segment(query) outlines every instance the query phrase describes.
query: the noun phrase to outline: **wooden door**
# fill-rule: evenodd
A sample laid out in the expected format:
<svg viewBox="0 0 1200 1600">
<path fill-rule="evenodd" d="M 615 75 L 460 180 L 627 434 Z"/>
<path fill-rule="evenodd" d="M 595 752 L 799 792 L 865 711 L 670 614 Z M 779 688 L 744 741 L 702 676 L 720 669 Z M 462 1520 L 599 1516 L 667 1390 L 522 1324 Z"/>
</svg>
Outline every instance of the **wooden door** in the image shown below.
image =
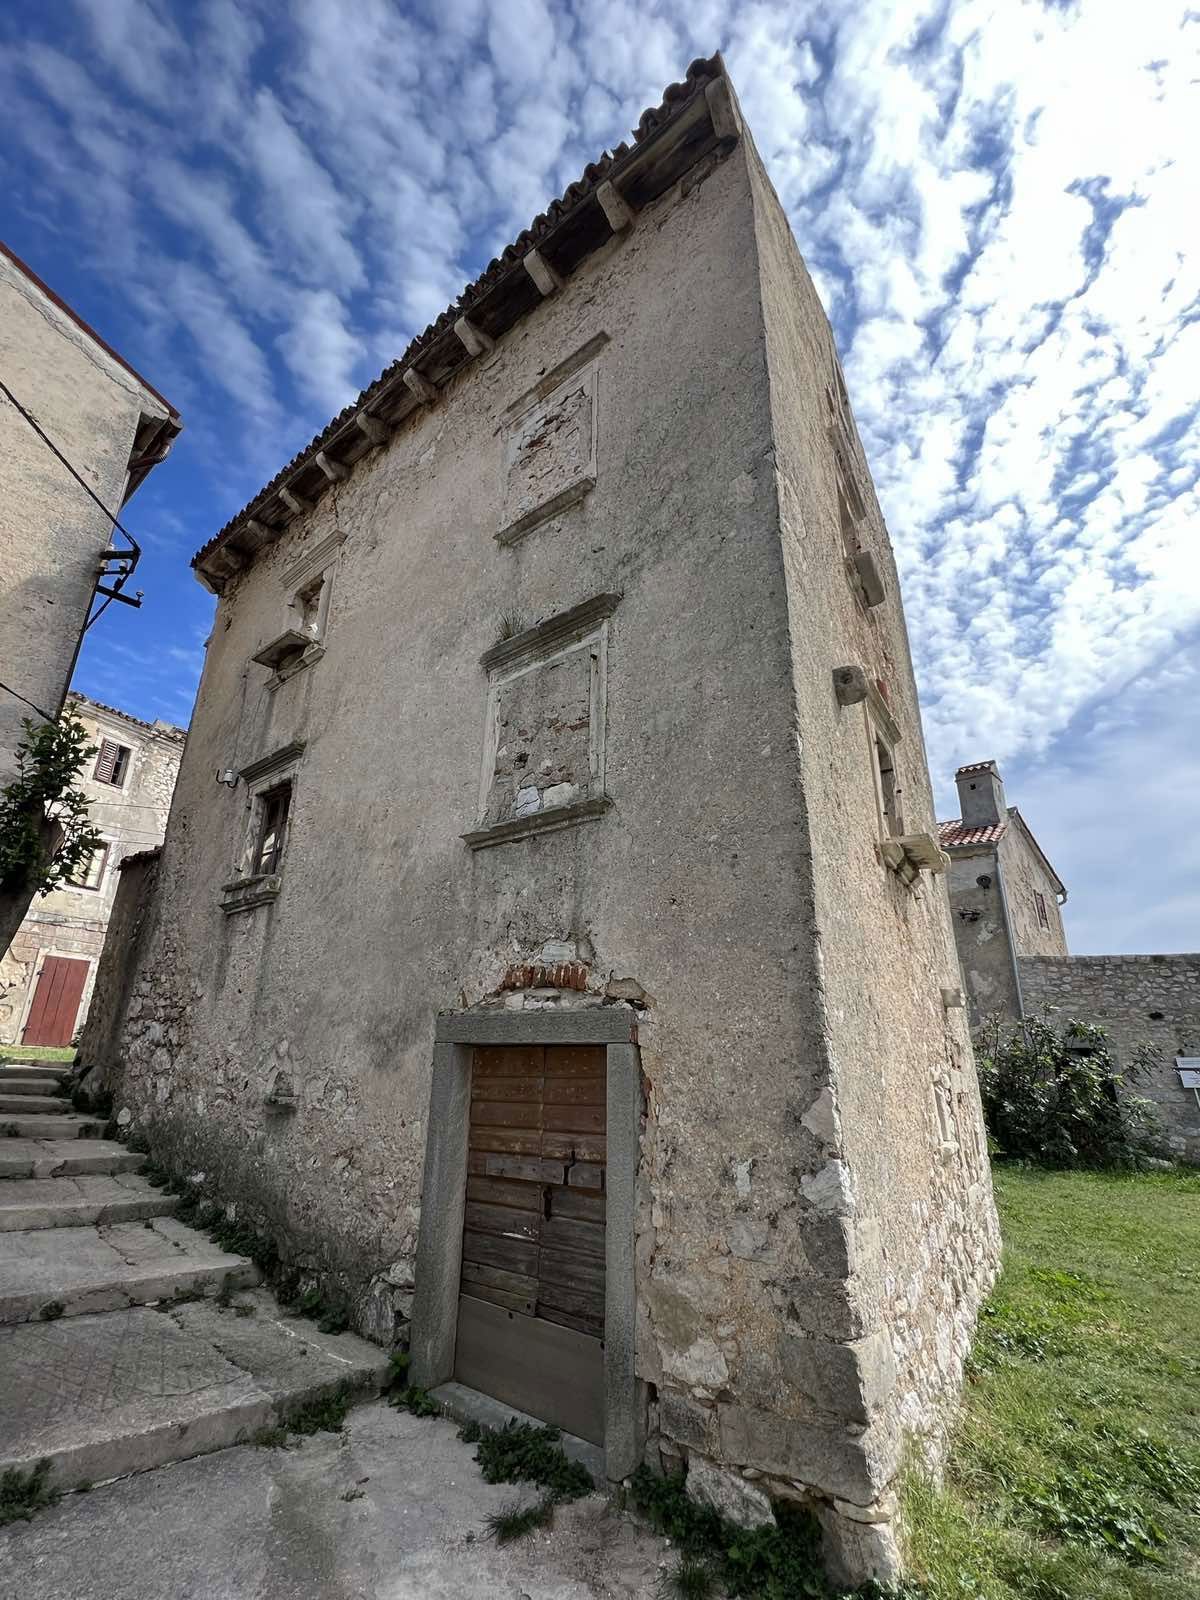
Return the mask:
<svg viewBox="0 0 1200 1600">
<path fill-rule="evenodd" d="M 28 1045 L 54 1046 L 59 1047 L 69 1045 L 74 1033 L 81 999 L 89 968 L 88 961 L 47 955 L 43 965 L 23 1033 L 23 1042 Z"/>
<path fill-rule="evenodd" d="M 604 1400 L 606 1052 L 603 1045 L 485 1047 L 474 1050 L 467 1183 L 455 1379 L 592 1442 L 603 1444 Z"/>
</svg>

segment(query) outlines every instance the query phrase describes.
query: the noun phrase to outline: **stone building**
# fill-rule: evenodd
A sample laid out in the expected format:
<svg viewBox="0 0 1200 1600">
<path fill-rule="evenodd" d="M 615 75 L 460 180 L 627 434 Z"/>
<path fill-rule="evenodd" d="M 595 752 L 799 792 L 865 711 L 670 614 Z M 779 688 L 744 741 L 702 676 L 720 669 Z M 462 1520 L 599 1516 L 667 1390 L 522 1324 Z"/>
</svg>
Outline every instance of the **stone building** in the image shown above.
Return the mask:
<svg viewBox="0 0 1200 1600">
<path fill-rule="evenodd" d="M 999 1250 L 981 1118 L 895 564 L 850 410 L 829 325 L 717 59 L 696 63 L 620 149 L 599 159 L 375 382 L 194 557 L 197 575 L 220 599 L 162 856 L 130 869 L 118 902 L 130 939 L 112 953 L 84 1048 L 156 1155 L 273 1236 L 286 1261 L 349 1298 L 361 1330 L 411 1338 L 414 1378 L 465 1408 L 489 1394 L 600 1445 L 612 1479 L 644 1460 L 688 1461 L 692 1489 L 752 1521 L 779 1495 L 815 1503 L 836 1565 L 854 1575 L 895 1570 L 893 1486 L 908 1433 L 935 1449 Z"/>
<path fill-rule="evenodd" d="M 0 959 L 0 1044 L 67 1045 L 86 1016 L 101 950 L 104 944 L 123 859 L 161 844 L 184 741 L 184 730 L 160 721 L 150 724 L 74 693 L 67 702 L 81 721 L 96 752 L 81 775 L 79 786 L 88 798 L 91 823 L 105 840 L 79 879 L 35 899 L 8 951 Z"/>
<path fill-rule="evenodd" d="M 23 717 L 55 718 L 61 709 L 98 582 L 107 590 L 129 575 L 136 556 L 61 458 L 81 476 L 102 504 L 116 514 L 166 452 L 180 428 L 179 414 L 138 373 L 4 245 L 0 243 L 0 379 L 9 393 L 0 392 L 0 474 L 4 559 L 0 566 L 0 709 L 0 784 L 10 777 Z"/>
<path fill-rule="evenodd" d="M 1070 956 L 1061 911 L 1068 893 L 1016 807 L 1007 807 L 998 765 L 990 760 L 961 767 L 955 774 L 962 816 L 937 825 L 941 847 L 950 855 L 950 901 L 972 1027 L 995 1015 L 1010 1020 L 1037 1014 L 1101 1025 L 1108 1032 L 1117 1060 L 1129 1064 L 1137 1047 L 1148 1044 L 1158 1060 L 1150 1080 L 1137 1085 L 1137 1091 L 1155 1103 L 1173 1155 L 1200 1163 L 1200 1100 L 1190 1082 L 1198 1067 L 1179 1064 L 1200 1056 L 1200 954 L 1104 956 Z"/>
</svg>

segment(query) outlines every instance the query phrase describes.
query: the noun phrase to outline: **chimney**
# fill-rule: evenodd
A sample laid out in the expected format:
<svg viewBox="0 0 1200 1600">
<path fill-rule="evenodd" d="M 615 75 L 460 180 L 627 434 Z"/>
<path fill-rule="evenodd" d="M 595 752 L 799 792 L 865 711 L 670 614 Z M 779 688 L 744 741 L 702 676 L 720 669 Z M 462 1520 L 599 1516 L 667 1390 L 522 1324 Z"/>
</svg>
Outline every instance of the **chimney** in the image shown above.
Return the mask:
<svg viewBox="0 0 1200 1600">
<path fill-rule="evenodd" d="M 959 795 L 961 820 L 965 827 L 984 827 L 1006 820 L 1007 812 L 1003 783 L 995 761 L 989 760 L 963 766 L 956 771 L 955 780 Z"/>
</svg>

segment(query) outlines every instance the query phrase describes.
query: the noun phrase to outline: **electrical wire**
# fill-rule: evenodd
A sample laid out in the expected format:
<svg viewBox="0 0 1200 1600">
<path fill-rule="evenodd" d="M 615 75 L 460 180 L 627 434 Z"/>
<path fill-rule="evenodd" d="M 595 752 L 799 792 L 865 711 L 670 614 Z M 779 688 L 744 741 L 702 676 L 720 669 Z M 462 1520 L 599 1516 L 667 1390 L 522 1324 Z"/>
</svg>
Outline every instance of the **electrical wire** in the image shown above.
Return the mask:
<svg viewBox="0 0 1200 1600">
<path fill-rule="evenodd" d="M 0 689 L 6 692 L 36 712 L 47 724 L 56 720 L 31 701 L 5 683 L 0 680 Z"/>
<path fill-rule="evenodd" d="M 0 390 L 102 512 L 111 523 L 130 543 L 140 555 L 140 544 L 124 527 L 43 429 L 32 414 L 22 405 L 1 378 Z"/>
</svg>

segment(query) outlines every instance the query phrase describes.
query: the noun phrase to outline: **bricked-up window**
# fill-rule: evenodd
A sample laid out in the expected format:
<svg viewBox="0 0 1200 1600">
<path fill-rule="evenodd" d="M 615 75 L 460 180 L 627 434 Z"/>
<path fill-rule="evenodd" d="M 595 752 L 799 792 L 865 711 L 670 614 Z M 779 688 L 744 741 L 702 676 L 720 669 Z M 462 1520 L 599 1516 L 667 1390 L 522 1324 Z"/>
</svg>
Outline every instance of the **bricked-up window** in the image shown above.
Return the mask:
<svg viewBox="0 0 1200 1600">
<path fill-rule="evenodd" d="M 291 794 L 291 783 L 276 787 L 260 796 L 260 820 L 253 869 L 256 874 L 273 874 L 279 872 L 285 846 Z"/>
<path fill-rule="evenodd" d="M 1039 924 L 1044 928 L 1049 929 L 1050 925 L 1044 896 L 1039 892 L 1034 891 L 1034 897 L 1035 905 Z"/>
<path fill-rule="evenodd" d="M 106 738 L 102 740 L 93 775 L 95 781 L 112 785 L 116 787 L 123 787 L 128 771 L 131 752 L 129 748 Z"/>
<path fill-rule="evenodd" d="M 69 880 L 70 886 L 74 888 L 98 891 L 102 883 L 109 849 L 107 844 L 92 852 L 83 870 L 76 878 Z"/>
</svg>

